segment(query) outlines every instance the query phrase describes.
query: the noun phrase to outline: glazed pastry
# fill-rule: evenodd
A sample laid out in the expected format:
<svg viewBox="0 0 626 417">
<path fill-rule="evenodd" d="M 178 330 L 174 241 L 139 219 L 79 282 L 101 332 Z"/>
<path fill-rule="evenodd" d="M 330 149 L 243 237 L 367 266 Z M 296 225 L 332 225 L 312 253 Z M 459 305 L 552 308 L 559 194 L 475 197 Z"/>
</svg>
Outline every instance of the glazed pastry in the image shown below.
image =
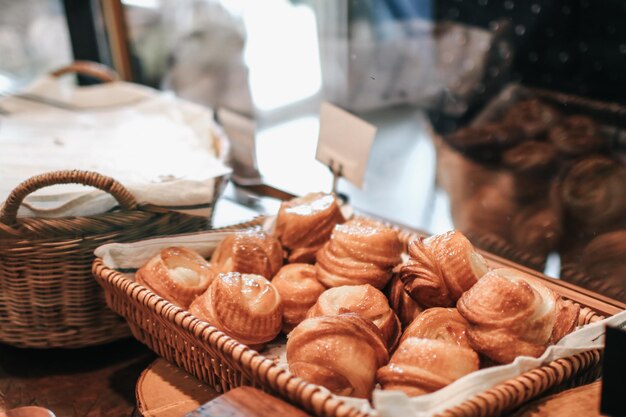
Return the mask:
<svg viewBox="0 0 626 417">
<path fill-rule="evenodd" d="M 177 306 L 187 309 L 194 299 L 206 290 L 214 278 L 215 274 L 208 262 L 196 252 L 189 249 L 178 247 L 171 247 L 162 250 L 135 273 L 135 281 L 144 286 Z"/>
<path fill-rule="evenodd" d="M 496 123 L 492 123 L 479 126 L 474 126 L 460 129 L 452 134 L 447 136 L 446 141 L 453 147 L 466 155 L 481 161 L 494 161 L 499 160 L 502 150 L 515 145 L 524 138 L 520 130 L 516 128 L 513 129 L 505 125 Z"/>
<path fill-rule="evenodd" d="M 554 145 L 559 152 L 568 156 L 581 156 L 604 150 L 607 145 L 606 141 L 600 129 L 600 126 L 587 116 L 576 115 L 568 117 L 558 126 L 551 129 L 548 136 L 549 141 Z"/>
<path fill-rule="evenodd" d="M 544 137 L 550 128 L 556 125 L 562 117 L 559 111 L 547 104 L 543 103 L 537 99 L 528 99 L 517 103 L 508 110 L 503 118 L 503 123 L 508 125 L 523 132 L 525 137 L 535 139 Z"/>
<path fill-rule="evenodd" d="M 404 331 L 401 338 L 400 343 L 411 337 L 440 340 L 448 343 L 452 343 L 465 348 L 471 349 L 466 334 L 468 323 L 459 313 L 455 308 L 441 308 L 437 307 L 428 309 L 421 313 Z"/>
<path fill-rule="evenodd" d="M 276 221 L 275 235 L 281 243 L 287 254 L 288 263 L 314 263 L 317 251 L 328 241 L 335 225 L 345 221 L 341 213 L 339 205 L 334 195 L 322 193 L 312 193 L 303 197 L 290 200 L 282 203 Z"/>
<path fill-rule="evenodd" d="M 600 156 L 593 156 L 580 161 L 573 166 L 567 173 L 563 181 L 561 189 L 561 197 L 565 211 L 577 222 L 577 226 L 590 235 L 595 235 L 609 230 L 622 220 L 626 209 L 626 167 L 611 159 Z"/>
<path fill-rule="evenodd" d="M 397 232 L 375 221 L 362 219 L 354 219 L 343 224 L 335 226 L 331 238 L 318 253 L 316 266 L 319 280 L 327 287 L 334 287 L 348 285 L 370 284 L 381 290 L 391 278 L 393 267 L 401 263 L 402 244 L 399 239 Z"/>
<path fill-rule="evenodd" d="M 526 141 L 506 151 L 503 155 L 502 161 L 503 165 L 510 169 L 513 174 L 513 189 L 515 197 L 519 199 L 530 199 L 536 197 L 543 197 L 549 188 L 551 179 L 557 166 L 557 152 L 554 146 L 546 142 L 532 141 Z"/>
<path fill-rule="evenodd" d="M 282 326 L 283 306 L 279 293 L 269 281 L 263 277 L 258 275 L 231 272 L 217 276 L 207 291 L 196 299 L 191 305 L 189 311 L 199 319 L 207 322 L 238 341 L 255 349 L 260 349 L 264 343 L 271 341 L 279 334 Z"/>
<path fill-rule="evenodd" d="M 395 346 L 400 336 L 401 327 L 399 320 L 394 312 L 390 307 L 387 299 L 382 292 L 368 284 L 354 286 L 342 286 L 329 289 L 322 293 L 317 301 L 307 314 L 307 318 L 322 316 L 332 316 L 347 313 L 353 313 L 370 320 L 379 328 L 384 341 L 388 349 L 392 350 Z"/>
<path fill-rule="evenodd" d="M 270 280 L 283 265 L 283 253 L 282 248 L 278 240 L 259 229 L 252 229 L 233 233 L 222 240 L 215 250 L 211 259 L 211 263 L 216 273 L 238 272 L 244 274 L 258 274 Z"/>
<path fill-rule="evenodd" d="M 286 347 L 287 360 L 291 372 L 309 382 L 323 386 L 338 395 L 365 398 L 369 398 L 375 385 L 376 371 L 388 361 L 388 353 L 377 327 L 370 321 L 355 314 L 342 314 L 337 316 L 309 318 L 300 323 L 289 335 Z"/>
<path fill-rule="evenodd" d="M 514 246 L 524 252 L 545 257 L 553 250 L 557 248 L 562 232 L 562 221 L 559 209 L 549 204 L 542 204 L 528 205 L 520 209 L 513 218 L 511 226 L 511 235 Z"/>
<path fill-rule="evenodd" d="M 318 281 L 315 266 L 302 263 L 296 263 L 283 266 L 273 279 L 272 284 L 276 289 L 280 295 L 284 306 L 283 319 L 283 331 L 286 333 L 290 332 L 295 326 L 305 319 L 307 312 L 315 303 L 320 295 L 325 291 L 325 287 Z"/>
<path fill-rule="evenodd" d="M 389 286 L 388 293 L 389 302 L 399 319 L 403 327 L 408 326 L 423 310 L 410 296 L 405 290 L 403 284 L 398 275 L 395 275 L 392 279 Z"/>
<path fill-rule="evenodd" d="M 583 250 L 580 260 L 580 269 L 584 274 L 581 279 L 571 280 L 576 284 L 623 302 L 626 302 L 626 261 L 626 229 L 615 231 L 598 236 L 591 241 Z"/>
<path fill-rule="evenodd" d="M 433 392 L 446 386 L 463 376 L 479 369 L 479 357 L 473 350 L 439 340 L 410 337 L 403 341 L 393 355 L 388 365 L 379 369 L 376 377 L 384 390 L 399 390 L 410 396 L 418 396 Z"/>
<path fill-rule="evenodd" d="M 467 334 L 471 346 L 478 352 L 498 363 L 509 363 L 521 355 L 539 357 L 549 345 L 556 342 L 576 327 L 579 310 L 578 306 L 562 299 L 538 281 L 527 277 L 517 270 L 505 268 L 500 268 L 489 272 L 461 297 L 457 304 L 458 311 L 469 323 Z"/>
<path fill-rule="evenodd" d="M 418 304 L 427 307 L 446 307 L 453 306 L 463 293 L 473 286 L 488 270 L 487 263 L 462 233 L 454 230 L 440 235 L 435 235 L 428 238 L 417 238 L 409 244 L 409 261 L 400 268 L 400 276 L 406 290 Z"/>
</svg>

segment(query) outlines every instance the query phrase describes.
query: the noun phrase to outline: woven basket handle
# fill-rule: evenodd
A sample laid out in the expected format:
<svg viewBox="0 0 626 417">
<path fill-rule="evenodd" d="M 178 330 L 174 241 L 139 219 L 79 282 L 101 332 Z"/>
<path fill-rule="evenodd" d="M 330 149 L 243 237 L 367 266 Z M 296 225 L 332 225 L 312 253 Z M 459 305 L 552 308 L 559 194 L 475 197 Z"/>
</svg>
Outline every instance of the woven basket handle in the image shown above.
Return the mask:
<svg viewBox="0 0 626 417">
<path fill-rule="evenodd" d="M 56 171 L 35 176 L 19 184 L 9 195 L 0 213 L 0 222 L 10 226 L 17 224 L 17 212 L 23 201 L 27 196 L 38 189 L 57 184 L 68 184 L 75 183 L 94 187 L 104 191 L 112 195 L 124 210 L 133 210 L 137 208 L 137 202 L 130 192 L 121 184 L 112 178 L 94 172 L 75 170 L 67 170 L 63 171 Z"/>
<path fill-rule="evenodd" d="M 69 73 L 75 73 L 91 77 L 99 80 L 103 82 L 111 82 L 119 79 L 118 75 L 115 71 L 104 65 L 89 61 L 76 61 L 71 64 L 51 72 L 50 75 L 57 78 Z"/>
</svg>

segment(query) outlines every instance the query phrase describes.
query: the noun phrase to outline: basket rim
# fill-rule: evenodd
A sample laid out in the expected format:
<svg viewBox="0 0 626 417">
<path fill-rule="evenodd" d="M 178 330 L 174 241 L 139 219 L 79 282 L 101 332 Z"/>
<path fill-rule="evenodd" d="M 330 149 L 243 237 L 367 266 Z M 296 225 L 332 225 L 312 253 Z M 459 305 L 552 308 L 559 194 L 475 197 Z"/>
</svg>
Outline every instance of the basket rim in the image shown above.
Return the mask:
<svg viewBox="0 0 626 417">
<path fill-rule="evenodd" d="M 151 312 L 177 326 L 188 335 L 211 347 L 229 359 L 248 375 L 255 375 L 265 388 L 270 388 L 286 399 L 292 401 L 296 401 L 307 409 L 314 407 L 304 401 L 302 392 L 313 392 L 311 398 L 316 397 L 324 406 L 324 411 L 331 407 L 334 411 L 330 415 L 349 415 L 361 417 L 372 416 L 347 404 L 320 386 L 305 381 L 275 364 L 272 360 L 240 343 L 211 325 L 194 317 L 191 313 L 173 304 L 117 271 L 106 266 L 102 258 L 96 257 L 93 263 L 92 270 L 95 277 L 123 291 L 129 297 L 140 303 Z M 526 385 L 530 382 L 536 390 L 530 397 L 521 399 L 508 395 L 510 404 L 502 405 L 502 410 L 521 404 L 570 378 L 574 375 L 599 363 L 602 349 L 591 349 L 586 351 L 555 360 L 521 374 L 517 377 L 503 382 L 470 398 L 462 403 L 437 415 L 454 415 L 454 411 L 467 407 L 475 407 L 486 400 L 493 399 L 493 395 L 507 389 L 509 385 L 517 381 L 523 381 Z M 577 323 L 581 325 L 598 321 L 605 318 L 585 305 L 572 301 L 582 308 Z M 248 222 L 219 229 L 215 229 L 203 233 L 231 231 L 259 225 L 265 217 L 259 216 Z M 553 375 L 549 383 L 538 385 L 535 379 L 538 371 Z M 563 368 L 568 364 L 574 363 L 577 368 L 575 372 L 568 372 Z M 403 239 L 411 239 L 414 234 L 409 232 Z M 257 373 L 257 369 L 264 369 L 263 373 Z M 280 376 L 281 383 L 277 383 Z"/>
</svg>

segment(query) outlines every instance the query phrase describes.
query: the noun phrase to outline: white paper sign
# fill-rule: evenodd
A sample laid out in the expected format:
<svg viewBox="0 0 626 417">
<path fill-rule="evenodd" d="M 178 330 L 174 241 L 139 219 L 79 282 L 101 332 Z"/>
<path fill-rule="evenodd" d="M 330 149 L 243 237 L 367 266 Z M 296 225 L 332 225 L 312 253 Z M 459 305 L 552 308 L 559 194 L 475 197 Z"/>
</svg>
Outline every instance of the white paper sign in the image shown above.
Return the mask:
<svg viewBox="0 0 626 417">
<path fill-rule="evenodd" d="M 376 127 L 349 113 L 325 101 L 321 106 L 320 115 L 320 130 L 316 156 L 317 160 L 332 168 L 341 169 L 341 176 L 345 178 L 362 189 L 370 150 L 376 133 Z"/>
</svg>

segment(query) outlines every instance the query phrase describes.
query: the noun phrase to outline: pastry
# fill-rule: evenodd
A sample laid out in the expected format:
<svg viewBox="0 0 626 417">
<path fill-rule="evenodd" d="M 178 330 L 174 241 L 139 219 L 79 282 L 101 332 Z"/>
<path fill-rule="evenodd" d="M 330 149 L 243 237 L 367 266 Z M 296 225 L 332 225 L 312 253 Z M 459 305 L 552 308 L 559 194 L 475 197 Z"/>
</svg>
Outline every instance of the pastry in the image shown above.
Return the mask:
<svg viewBox="0 0 626 417">
<path fill-rule="evenodd" d="M 514 269 L 503 268 L 489 271 L 470 289 L 461 297 L 457 304 L 458 311 L 469 323 L 467 334 L 470 345 L 478 352 L 498 363 L 509 363 L 521 355 L 539 357 L 550 344 L 554 343 L 575 328 L 577 322 L 579 310 L 578 306 L 569 301 L 564 300 L 538 281 L 533 279 Z"/>
<path fill-rule="evenodd" d="M 417 238 L 409 244 L 409 261 L 400 268 L 400 276 L 406 290 L 418 304 L 427 307 L 448 307 L 453 306 L 463 293 L 473 286 L 488 270 L 487 263 L 462 233 L 454 230 L 446 233 L 425 238 Z"/>
<path fill-rule="evenodd" d="M 465 348 L 471 349 L 466 334 L 468 323 L 459 313 L 455 308 L 446 308 L 435 307 L 426 310 L 419 315 L 404 331 L 401 338 L 400 343 L 411 337 L 440 340 L 445 342 L 452 343 Z"/>
<path fill-rule="evenodd" d="M 196 297 L 205 292 L 215 276 L 214 272 L 208 262 L 198 254 L 190 249 L 178 247 L 171 247 L 162 250 L 137 271 L 135 277 L 135 281 L 174 304 L 186 309 Z"/>
<path fill-rule="evenodd" d="M 519 129 L 510 127 L 503 124 L 495 123 L 490 123 L 479 126 L 475 126 L 463 128 L 447 136 L 446 140 L 450 145 L 464 154 L 478 160 L 486 162 L 492 162 L 500 159 L 502 150 L 515 145 L 523 139 L 523 135 Z"/>
<path fill-rule="evenodd" d="M 238 272 L 244 274 L 258 274 L 270 280 L 282 266 L 283 262 L 283 253 L 282 248 L 278 240 L 259 229 L 253 229 L 251 230 L 239 231 L 229 235 L 221 241 L 215 250 L 211 259 L 211 263 L 216 273 Z"/>
<path fill-rule="evenodd" d="M 282 326 L 283 306 L 279 293 L 269 281 L 260 275 L 246 274 L 234 272 L 218 275 L 205 293 L 198 297 L 191 305 L 189 311 L 199 319 L 207 322 L 238 341 L 252 348 L 258 349 L 278 335 Z"/>
<path fill-rule="evenodd" d="M 525 253 L 537 255 L 545 258 L 551 251 L 556 249 L 562 234 L 562 224 L 560 212 L 558 208 L 548 203 L 546 203 L 523 206 L 514 216 L 511 225 L 511 239 L 514 246 Z"/>
<path fill-rule="evenodd" d="M 290 263 L 314 263 L 317 251 L 328 241 L 335 225 L 344 222 L 337 199 L 334 195 L 322 193 L 312 193 L 302 197 L 293 199 L 282 203 L 276 219 L 275 235 L 281 243 L 287 254 L 287 258 Z"/>
<path fill-rule="evenodd" d="M 388 361 L 388 352 L 377 327 L 370 321 L 355 314 L 342 314 L 337 316 L 309 318 L 300 323 L 289 335 L 286 347 L 287 360 L 291 372 L 309 382 L 324 386 L 335 394 L 363 398 L 369 398 L 375 385 L 376 371 Z"/>
<path fill-rule="evenodd" d="M 523 132 L 526 138 L 536 139 L 544 137 L 550 128 L 554 126 L 561 120 L 562 116 L 560 112 L 550 105 L 543 103 L 538 99 L 528 99 L 517 103 L 506 111 L 502 121 L 506 124 Z"/>
<path fill-rule="evenodd" d="M 479 369 L 479 357 L 473 350 L 439 340 L 410 337 L 403 341 L 393 355 L 388 365 L 379 369 L 376 377 L 384 390 L 401 390 L 409 396 L 417 396 L 433 392 L 446 386 L 463 376 Z"/>
<path fill-rule="evenodd" d="M 283 266 L 275 276 L 271 282 L 280 295 L 284 306 L 283 319 L 283 331 L 286 333 L 290 332 L 295 326 L 305 319 L 307 312 L 315 303 L 320 295 L 325 291 L 325 287 L 318 281 L 315 267 L 313 265 L 301 263 L 296 263 Z"/>
<path fill-rule="evenodd" d="M 392 350 L 395 346 L 400 336 L 400 332 L 401 328 L 399 320 L 394 312 L 390 307 L 387 299 L 382 292 L 368 284 L 354 286 L 342 286 L 329 289 L 320 295 L 318 300 L 307 313 L 307 318 L 322 316 L 332 316 L 347 313 L 353 313 L 370 320 L 379 328 L 384 341 L 388 349 Z"/>
<path fill-rule="evenodd" d="M 537 197 L 541 198 L 548 192 L 550 185 L 550 180 L 556 170 L 557 164 L 557 152 L 554 146 L 547 142 L 531 141 L 526 141 L 506 151 L 503 155 L 502 162 L 513 174 L 513 193 L 517 199 L 524 200 L 532 199 Z"/>
<path fill-rule="evenodd" d="M 570 116 L 563 120 L 561 124 L 551 129 L 548 136 L 549 143 L 552 143 L 559 152 L 568 156 L 580 156 L 587 155 L 604 150 L 607 146 L 606 140 L 600 129 L 600 126 L 589 117 L 580 115 Z"/>
<path fill-rule="evenodd" d="M 402 244 L 399 239 L 397 232 L 375 221 L 362 219 L 354 219 L 342 224 L 335 226 L 330 239 L 318 253 L 316 266 L 319 280 L 327 287 L 334 287 L 348 285 L 370 284 L 381 290 L 391 278 L 393 267 L 401 263 Z"/>
<path fill-rule="evenodd" d="M 577 222 L 577 227 L 581 228 L 589 235 L 596 235 L 614 228 L 616 223 L 622 222 L 626 208 L 626 167 L 618 162 L 604 156 L 593 156 L 582 160 L 573 165 L 564 177 L 561 189 L 561 197 L 564 209 L 568 215 Z"/>
<path fill-rule="evenodd" d="M 405 290 L 403 284 L 398 275 L 395 275 L 389 284 L 388 293 L 389 302 L 399 319 L 403 327 L 407 326 L 424 310 L 410 296 Z"/>
</svg>

